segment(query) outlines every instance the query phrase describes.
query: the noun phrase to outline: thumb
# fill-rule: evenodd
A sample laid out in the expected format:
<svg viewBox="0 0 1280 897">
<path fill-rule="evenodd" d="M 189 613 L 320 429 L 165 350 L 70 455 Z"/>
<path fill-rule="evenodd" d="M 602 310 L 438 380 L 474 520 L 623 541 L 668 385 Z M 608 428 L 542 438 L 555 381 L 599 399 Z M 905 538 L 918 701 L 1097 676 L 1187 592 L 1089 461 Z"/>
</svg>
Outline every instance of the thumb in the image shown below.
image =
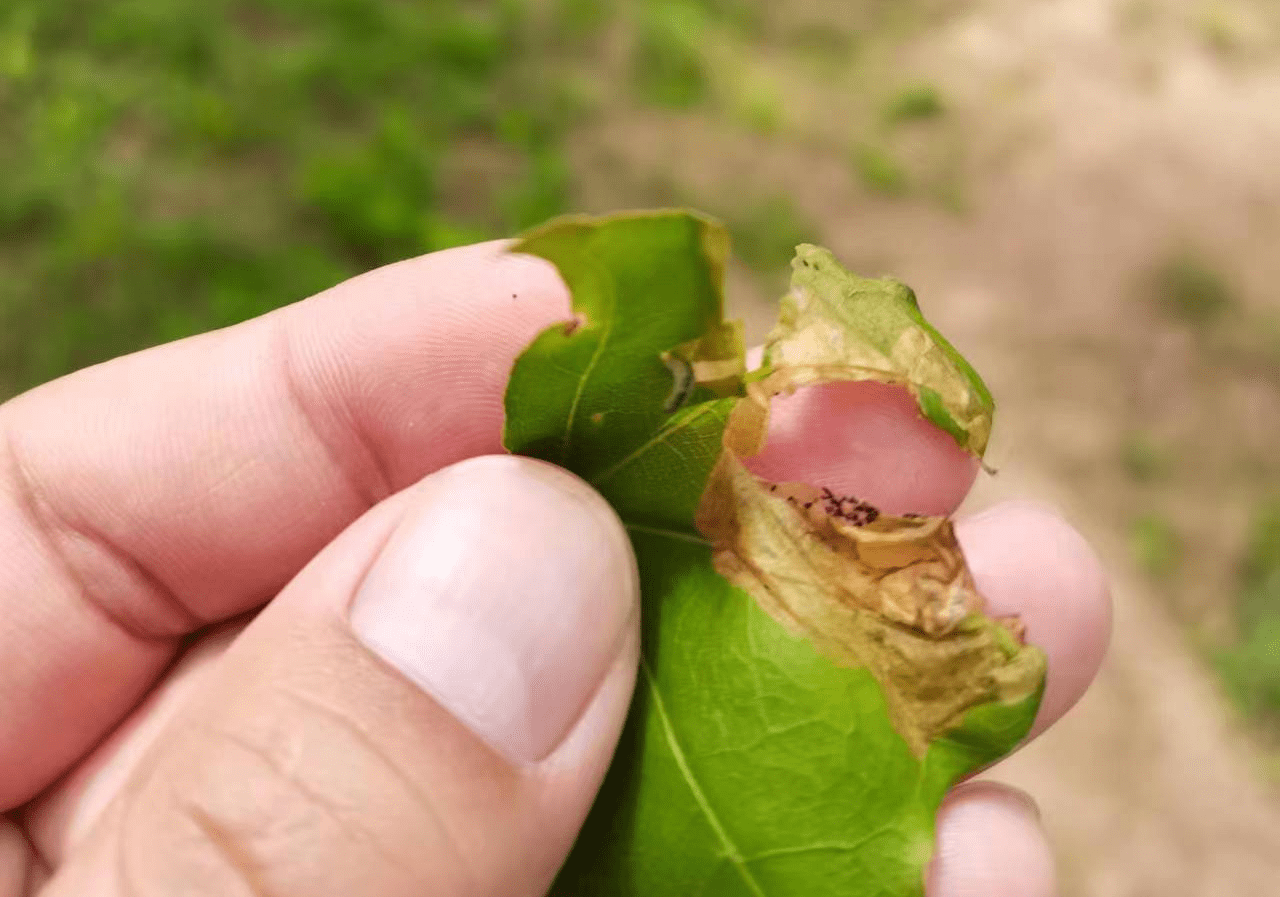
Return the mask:
<svg viewBox="0 0 1280 897">
<path fill-rule="evenodd" d="M 635 568 L 625 530 L 603 499 L 569 473 L 529 459 L 485 456 L 448 467 L 373 509 L 321 553 L 248 627 L 154 744 L 109 809 L 48 886 L 47 895 L 368 895 L 538 895 L 545 892 L 578 832 L 608 764 L 630 700 L 638 647 L 638 592 Z"/>
</svg>

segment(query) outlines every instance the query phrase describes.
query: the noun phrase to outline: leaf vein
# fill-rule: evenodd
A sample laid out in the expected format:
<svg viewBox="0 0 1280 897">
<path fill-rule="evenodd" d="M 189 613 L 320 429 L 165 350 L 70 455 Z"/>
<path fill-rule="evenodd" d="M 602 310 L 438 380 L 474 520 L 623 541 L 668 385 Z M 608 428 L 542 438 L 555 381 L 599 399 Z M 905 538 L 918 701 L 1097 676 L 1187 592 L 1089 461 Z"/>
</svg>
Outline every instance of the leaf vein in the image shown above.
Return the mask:
<svg viewBox="0 0 1280 897">
<path fill-rule="evenodd" d="M 745 862 L 741 852 L 728 834 L 695 778 L 679 743 L 647 659 L 641 657 L 640 665 L 653 697 L 655 710 L 673 757 L 694 799 L 723 848 L 727 859 L 732 863 L 750 892 L 757 897 L 768 897 Z"/>
<path fill-rule="evenodd" d="M 773 848 L 743 859 L 744 864 L 752 864 L 780 857 L 822 852 L 855 853 L 877 838 L 894 830 L 894 825 L 885 825 L 852 842 L 836 842 Z"/>
<path fill-rule="evenodd" d="M 612 280 L 605 276 L 600 282 L 608 291 L 608 299 L 609 313 L 604 315 L 604 321 L 600 338 L 590 359 L 579 380 L 571 403 L 567 413 L 562 450 L 561 463 L 566 466 L 570 455 L 570 446 L 577 412 L 587 384 L 593 372 L 603 355 L 611 339 L 617 302 Z"/>
<path fill-rule="evenodd" d="M 707 403 L 694 411 L 677 423 L 668 422 L 664 427 L 659 430 L 647 441 L 623 458 L 591 479 L 591 484 L 597 487 L 618 473 L 627 466 L 652 448 L 660 444 L 675 433 L 687 427 L 700 417 L 712 409 L 712 403 Z M 671 447 L 678 457 L 680 453 Z"/>
<path fill-rule="evenodd" d="M 692 544 L 707 546 L 712 545 L 709 541 L 701 537 L 675 530 L 624 522 L 625 528 L 634 532 L 663 537 Z"/>
</svg>

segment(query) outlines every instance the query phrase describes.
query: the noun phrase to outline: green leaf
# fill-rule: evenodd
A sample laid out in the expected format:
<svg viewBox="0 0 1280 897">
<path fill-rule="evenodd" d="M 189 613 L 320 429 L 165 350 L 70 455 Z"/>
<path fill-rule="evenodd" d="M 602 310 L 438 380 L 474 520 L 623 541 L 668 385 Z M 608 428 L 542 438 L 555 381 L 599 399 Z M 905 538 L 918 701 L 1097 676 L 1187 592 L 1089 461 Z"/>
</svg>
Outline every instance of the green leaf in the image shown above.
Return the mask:
<svg viewBox="0 0 1280 897">
<path fill-rule="evenodd" d="M 661 354 L 700 339 L 722 324 L 720 281 L 728 242 L 722 231 L 708 221 L 686 215 L 637 214 L 617 217 L 604 226 L 585 218 L 563 219 L 529 234 L 513 251 L 540 256 L 556 264 L 570 289 L 577 318 L 542 332 L 515 363 L 506 395 L 506 443 L 509 449 L 562 464 L 587 479 L 602 477 L 608 481 L 650 470 L 652 454 L 664 455 L 670 441 L 659 435 L 664 428 L 681 431 L 681 421 L 670 420 L 666 405 L 672 393 L 672 374 Z M 674 469 L 659 479 L 684 479 L 700 494 L 697 469 Z"/>
<path fill-rule="evenodd" d="M 506 396 L 508 449 L 559 463 L 593 483 L 616 508 L 633 538 L 642 584 L 642 661 L 635 697 L 614 763 L 553 893 L 565 897 L 728 895 L 879 897 L 921 894 L 937 806 L 953 781 L 1003 755 L 1027 734 L 1043 684 L 1043 655 L 1021 643 L 1015 628 L 985 617 L 947 520 L 858 514 L 806 484 L 767 484 L 747 474 L 738 459 L 760 447 L 772 392 L 853 374 L 904 384 L 947 414 L 958 440 L 979 452 L 990 429 L 990 397 L 972 372 L 919 315 L 908 290 L 876 283 L 850 293 L 798 273 L 792 295 L 818 294 L 821 304 L 792 300 L 771 342 L 765 371 L 743 379 L 741 332 L 721 320 L 721 285 L 727 240 L 718 225 L 690 213 L 666 212 L 552 222 L 514 247 L 553 261 L 570 287 L 576 319 L 545 330 L 517 361 Z M 906 330 L 925 336 L 923 356 L 939 364 L 865 369 L 841 356 L 823 373 L 833 343 L 801 336 L 839 332 L 841 347 L 888 344 L 884 358 L 902 360 L 893 348 Z M 790 554 L 788 535 L 812 540 L 819 554 Z M 842 626 L 894 637 L 843 641 Z M 981 414 L 961 395 L 986 396 L 985 432 Z M 833 258 L 823 269 L 840 282 Z"/>
</svg>

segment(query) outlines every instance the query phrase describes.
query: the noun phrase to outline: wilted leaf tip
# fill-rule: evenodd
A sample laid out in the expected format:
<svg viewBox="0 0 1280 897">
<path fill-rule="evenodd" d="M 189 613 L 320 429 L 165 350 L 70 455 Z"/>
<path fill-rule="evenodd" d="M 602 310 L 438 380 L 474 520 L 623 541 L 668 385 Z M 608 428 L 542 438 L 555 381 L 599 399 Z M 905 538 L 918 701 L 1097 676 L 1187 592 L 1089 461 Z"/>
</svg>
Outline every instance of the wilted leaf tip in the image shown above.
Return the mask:
<svg viewBox="0 0 1280 897">
<path fill-rule="evenodd" d="M 985 451 L 991 431 L 994 402 L 980 376 L 922 315 L 913 290 L 896 280 L 863 278 L 846 271 L 828 249 L 808 244 L 797 246 L 790 292 L 783 300 L 778 324 L 766 340 L 765 362 L 775 378 L 773 389 L 783 391 L 818 382 L 872 380 L 903 386 L 914 396 L 924 416 L 954 437 L 958 444 L 980 458 Z"/>
</svg>

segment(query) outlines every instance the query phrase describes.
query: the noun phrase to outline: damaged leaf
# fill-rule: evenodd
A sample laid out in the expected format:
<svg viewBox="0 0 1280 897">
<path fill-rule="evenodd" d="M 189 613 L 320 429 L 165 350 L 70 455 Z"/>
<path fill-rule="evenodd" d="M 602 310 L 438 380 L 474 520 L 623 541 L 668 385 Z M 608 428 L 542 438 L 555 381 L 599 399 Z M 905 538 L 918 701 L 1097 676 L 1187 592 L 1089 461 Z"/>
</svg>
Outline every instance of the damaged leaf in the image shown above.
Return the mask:
<svg viewBox="0 0 1280 897">
<path fill-rule="evenodd" d="M 672 375 L 661 354 L 723 332 L 720 285 L 729 242 L 722 230 L 694 218 L 637 214 L 617 217 L 606 228 L 587 218 L 567 218 L 528 234 L 514 249 L 554 262 L 572 293 L 576 327 L 555 326 L 541 333 L 515 363 L 505 398 L 507 413 L 505 440 L 508 448 L 556 462 L 588 478 L 622 461 L 669 422 Z M 707 398 L 695 387 L 685 401 Z M 678 304 L 663 301 L 668 294 L 682 297 Z M 723 334 L 712 343 L 723 354 Z"/>
<path fill-rule="evenodd" d="M 519 357 L 508 387 L 505 441 L 509 450 L 557 462 L 587 479 L 614 505 L 632 536 L 642 584 L 642 656 L 634 700 L 613 764 L 553 895 L 893 896 L 921 894 L 937 806 L 953 781 L 1006 753 L 1024 736 L 1034 717 L 1043 683 L 1043 656 L 1022 643 L 1016 626 L 988 618 L 946 519 L 893 517 L 815 484 L 770 484 L 755 479 L 740 460 L 760 449 L 773 394 L 834 379 L 874 379 L 901 384 L 914 392 L 924 413 L 979 455 L 990 431 L 991 401 L 977 376 L 923 319 L 905 287 L 849 276 L 824 249 L 800 247 L 791 297 L 766 349 L 765 367 L 745 378 L 741 331 L 721 320 L 721 284 L 727 241 L 718 225 L 689 213 L 662 212 L 552 222 L 514 247 L 553 261 L 571 289 L 576 325 L 550 327 Z"/>
<path fill-rule="evenodd" d="M 953 436 L 960 445 L 981 458 L 990 436 L 994 405 L 991 395 L 976 371 L 922 316 L 912 289 L 894 280 L 861 278 L 845 270 L 828 250 L 805 243 L 797 248 L 790 293 L 782 300 L 779 323 L 766 342 L 765 366 L 777 372 L 773 392 L 835 380 L 873 380 L 905 386 L 916 399 L 925 417 Z"/>
<path fill-rule="evenodd" d="M 902 517 L 883 514 L 865 503 L 805 484 L 768 484 L 752 475 L 732 449 L 727 449 L 711 472 L 697 518 L 698 529 L 711 540 L 715 570 L 752 596 L 770 615 L 840 665 L 867 668 L 882 685 L 892 722 L 917 756 L 923 756 L 929 743 L 959 725 L 970 708 L 991 702 L 1013 703 L 1035 695 L 1044 677 L 1043 656 L 1023 649 L 1013 631 L 983 615 L 984 605 L 966 565 L 949 519 L 938 517 Z M 758 444 L 763 436 L 764 416 L 748 413 L 731 416 L 725 444 Z"/>
</svg>

